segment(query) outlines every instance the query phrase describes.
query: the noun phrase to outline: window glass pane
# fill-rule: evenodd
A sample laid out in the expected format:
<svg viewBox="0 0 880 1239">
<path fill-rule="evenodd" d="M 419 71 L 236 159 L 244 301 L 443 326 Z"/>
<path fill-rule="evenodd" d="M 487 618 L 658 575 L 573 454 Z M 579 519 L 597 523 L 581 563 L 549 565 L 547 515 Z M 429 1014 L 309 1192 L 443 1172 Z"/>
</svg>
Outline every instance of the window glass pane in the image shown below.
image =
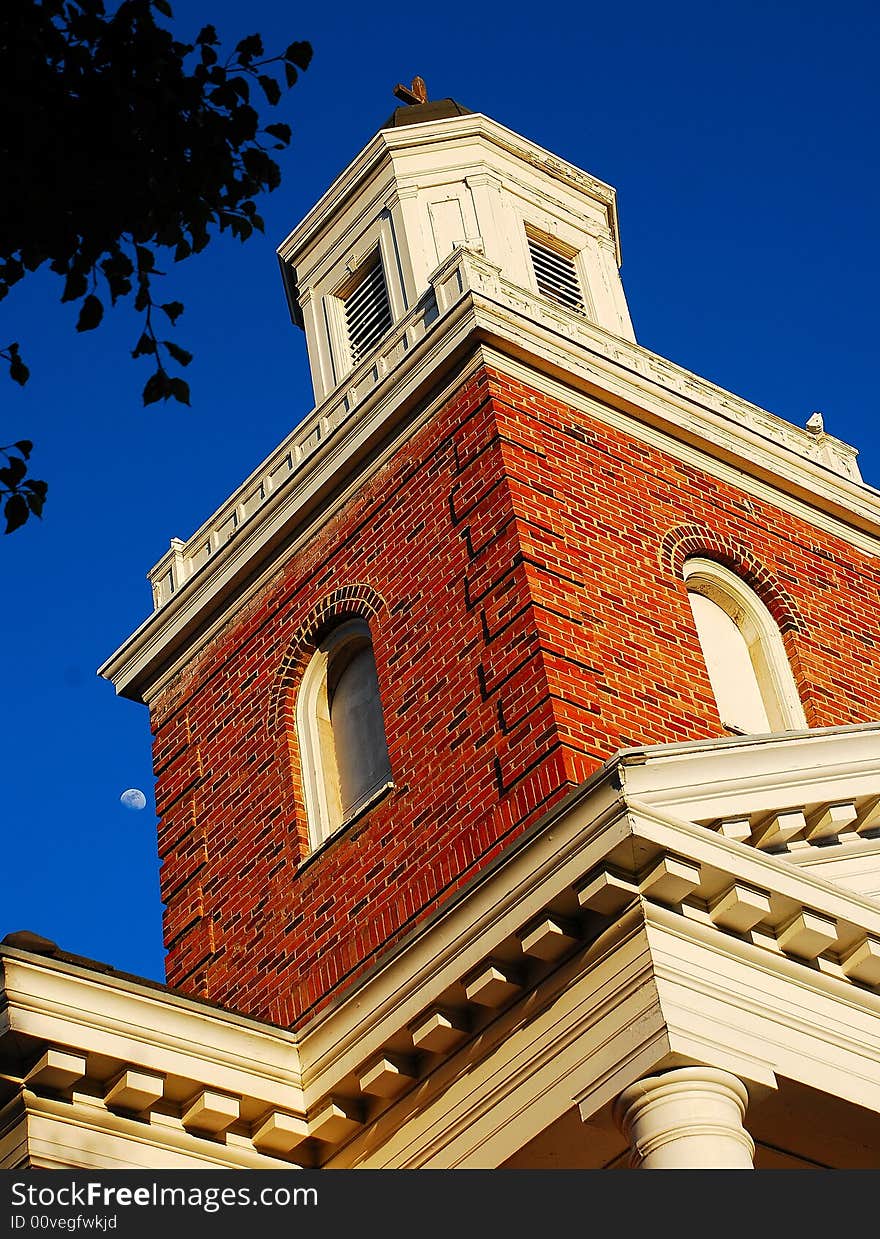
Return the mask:
<svg viewBox="0 0 880 1239">
<path fill-rule="evenodd" d="M 391 775 L 374 658 L 370 646 L 365 646 L 353 655 L 338 678 L 330 706 L 330 711 L 343 821 L 351 816 L 373 791 L 390 781 Z"/>
<path fill-rule="evenodd" d="M 701 594 L 690 591 L 689 597 L 712 688 L 717 702 L 722 723 L 748 733 L 767 733 L 771 728 L 760 687 L 745 638 L 733 620 L 720 606 Z"/>
</svg>

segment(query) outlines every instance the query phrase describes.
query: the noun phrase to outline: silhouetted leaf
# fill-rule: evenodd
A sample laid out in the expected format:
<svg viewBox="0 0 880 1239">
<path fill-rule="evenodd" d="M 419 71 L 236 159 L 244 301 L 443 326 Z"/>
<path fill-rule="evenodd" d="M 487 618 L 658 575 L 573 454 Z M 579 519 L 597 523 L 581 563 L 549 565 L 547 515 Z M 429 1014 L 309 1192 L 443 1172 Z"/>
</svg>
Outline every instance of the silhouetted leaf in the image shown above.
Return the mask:
<svg viewBox="0 0 880 1239">
<path fill-rule="evenodd" d="M 92 330 L 99 325 L 103 317 L 103 306 L 100 300 L 94 295 L 88 295 L 82 305 L 76 326 L 78 333 Z"/>
<path fill-rule="evenodd" d="M 167 303 L 163 303 L 160 307 L 170 320 L 173 325 L 177 320 L 184 310 L 183 304 L 177 301 Z"/>
<path fill-rule="evenodd" d="M 18 344 L 10 346 L 8 351 L 9 373 L 11 379 L 23 387 L 26 384 L 30 375 L 30 371 L 21 358 L 19 353 Z"/>
<path fill-rule="evenodd" d="M 165 340 L 163 343 L 172 358 L 182 366 L 188 366 L 192 360 L 192 354 L 172 341 Z"/>
<path fill-rule="evenodd" d="M 265 132 L 278 139 L 280 143 L 286 145 L 290 142 L 292 134 L 291 127 L 285 123 L 273 123 L 265 127 Z"/>
<path fill-rule="evenodd" d="M 27 501 L 22 494 L 14 494 L 5 502 L 4 513 L 6 520 L 6 527 L 4 532 L 8 534 L 20 527 L 27 521 L 29 513 Z"/>
<path fill-rule="evenodd" d="M 108 278 L 108 285 L 111 297 L 111 301 L 114 306 L 120 298 L 125 296 L 131 291 L 132 285 L 130 280 L 121 276 L 113 275 Z"/>
<path fill-rule="evenodd" d="M 148 380 L 143 390 L 143 403 L 145 407 L 160 400 L 167 400 L 170 393 L 168 389 L 168 376 L 162 371 L 156 371 Z"/>
<path fill-rule="evenodd" d="M 30 455 L 33 450 L 33 442 L 29 440 L 20 440 L 15 443 L 14 446 L 21 454 L 25 460 L 29 459 Z"/>
<path fill-rule="evenodd" d="M 155 261 L 155 257 L 152 251 L 144 246 L 140 245 L 136 245 L 135 249 L 137 262 L 137 268 L 139 272 L 149 273 L 154 270 Z"/>
<path fill-rule="evenodd" d="M 242 63 L 247 63 L 257 57 L 263 55 L 264 51 L 263 41 L 259 34 L 248 35 L 238 43 L 236 47 L 236 52 L 239 59 Z"/>
<path fill-rule="evenodd" d="M 78 272 L 72 272 L 67 276 L 61 298 L 62 303 L 77 299 L 85 295 L 88 289 L 88 282 L 85 274 Z"/>
<path fill-rule="evenodd" d="M 269 103 L 275 105 L 280 101 L 282 92 L 279 84 L 275 79 L 267 75 L 258 75 L 258 81 Z"/>
<path fill-rule="evenodd" d="M 19 281 L 24 276 L 24 267 L 23 263 L 14 258 L 10 258 L 5 262 L 0 265 L 0 278 L 8 285 L 12 285 Z"/>
<path fill-rule="evenodd" d="M 28 470 L 23 459 L 15 456 L 9 457 L 9 464 L 0 469 L 0 483 L 6 490 L 13 490 L 17 488 L 20 482 Z"/>
<path fill-rule="evenodd" d="M 27 505 L 31 512 L 36 516 L 41 517 L 45 500 L 45 494 L 32 490 L 34 489 L 28 488 L 25 493 L 25 497 Z"/>
<path fill-rule="evenodd" d="M 209 96 L 212 103 L 218 107 L 229 109 L 234 108 L 237 102 L 237 94 L 231 82 L 225 79 L 220 85 L 213 89 Z"/>
<path fill-rule="evenodd" d="M 188 406 L 190 405 L 190 391 L 188 383 L 180 377 L 174 377 L 169 380 L 169 391 L 171 396 L 178 402 Z"/>
<path fill-rule="evenodd" d="M 259 142 L 288 144 L 291 129 L 280 122 L 266 129 L 260 114 L 262 94 L 273 107 L 312 57 L 306 42 L 289 43 L 282 56 L 267 55 L 271 69 L 262 71 L 263 44 L 259 34 L 247 35 L 230 57 L 220 53 L 216 27 L 206 23 L 194 41 L 181 41 L 159 20 L 172 20 L 172 0 L 24 0 L 0 8 L 4 34 L 14 28 L 14 73 L 3 82 L 12 91 L 15 119 L 2 133 L 4 226 L 0 232 L 0 299 L 25 275 L 45 265 L 61 278 L 61 300 L 78 304 L 77 331 L 91 331 L 103 321 L 103 303 L 133 305 L 136 312 L 147 316 L 161 306 L 154 281 L 164 278 L 162 257 L 179 261 L 203 250 L 221 229 L 232 229 L 242 241 L 264 226 L 252 198 L 280 184 L 280 170 Z M 144 403 L 172 399 L 188 404 L 190 391 L 182 379 L 171 380 L 161 367 L 144 388 Z M 43 493 L 23 486 L 11 511 L 14 528 L 40 507 Z M 30 375 L 16 346 L 0 348 L 0 357 L 14 382 L 24 385 Z M 152 324 L 148 317 L 133 356 L 155 356 Z M 182 303 L 169 298 L 161 307 L 173 324 L 182 312 Z M 190 353 L 176 345 L 167 355 L 181 366 Z M 45 190 L 47 161 L 51 161 L 50 187 Z M 259 74 L 260 92 L 251 87 L 251 77 Z M 283 65 L 285 78 L 274 72 L 275 65 Z"/>
<path fill-rule="evenodd" d="M 295 41 L 286 48 L 284 55 L 285 60 L 290 61 L 303 70 L 307 69 L 312 60 L 313 52 L 311 45 L 305 41 Z"/>
<path fill-rule="evenodd" d="M 132 357 L 135 358 L 145 355 L 156 353 L 156 342 L 147 332 L 143 332 L 140 337 L 135 348 L 132 352 Z"/>
</svg>

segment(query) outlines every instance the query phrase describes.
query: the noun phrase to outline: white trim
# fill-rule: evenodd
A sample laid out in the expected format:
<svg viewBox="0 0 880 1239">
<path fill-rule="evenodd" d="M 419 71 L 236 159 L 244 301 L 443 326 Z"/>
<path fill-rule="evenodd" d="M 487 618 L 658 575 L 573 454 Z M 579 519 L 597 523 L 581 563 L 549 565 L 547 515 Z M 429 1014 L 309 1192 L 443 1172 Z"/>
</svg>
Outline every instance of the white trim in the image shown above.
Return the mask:
<svg viewBox="0 0 880 1239">
<path fill-rule="evenodd" d="M 155 692 L 157 667 L 174 664 L 168 651 L 196 629 L 206 632 L 205 612 L 216 608 L 242 580 L 249 579 L 247 596 L 277 568 L 275 561 L 255 574 L 255 560 L 266 560 L 294 526 L 311 528 L 341 507 L 355 488 L 382 466 L 400 443 L 422 425 L 438 405 L 437 390 L 453 374 L 468 374 L 483 360 L 553 396 L 779 507 L 872 555 L 880 554 L 880 493 L 809 459 L 813 436 L 572 313 L 518 290 L 519 308 L 513 309 L 514 293 L 498 285 L 489 263 L 470 251 L 458 250 L 435 272 L 446 290 L 457 276 L 465 281 L 452 301 L 413 343 L 344 415 L 340 411 L 347 387 L 338 388 L 245 483 L 246 492 L 287 453 L 297 455 L 298 467 L 272 489 L 261 507 L 110 657 L 98 671 L 126 695 Z M 226 504 L 186 545 L 200 544 L 230 505 Z M 346 379 L 355 388 L 379 364 L 371 360 Z M 422 303 L 390 335 L 414 332 Z M 853 450 L 826 435 L 828 450 L 852 460 Z M 430 392 L 432 402 L 411 418 L 413 403 Z M 381 438 L 384 449 L 366 466 L 363 459 Z M 352 480 L 346 488 L 337 485 L 345 474 Z M 326 494 L 335 488 L 337 497 L 328 504 Z"/>
<path fill-rule="evenodd" d="M 327 227 L 329 219 L 339 211 L 352 193 L 394 155 L 410 148 L 442 143 L 459 143 L 478 136 L 594 200 L 606 210 L 620 265 L 619 235 L 614 188 L 555 155 L 483 114 L 475 113 L 380 131 L 336 179 L 308 213 L 279 246 L 277 252 L 283 264 L 294 262 L 301 251 L 310 246 L 317 234 Z"/>
<path fill-rule="evenodd" d="M 587 237 L 579 237 L 580 246 L 574 245 L 534 223 L 531 215 L 523 215 L 523 233 L 525 242 L 526 256 L 532 288 L 536 296 L 595 319 L 596 315 L 587 292 L 588 285 L 583 258 L 583 250 Z M 579 302 L 577 306 L 571 306 L 558 295 L 541 292 L 535 256 L 543 252 L 559 259 L 570 266 L 570 274 Z"/>
<path fill-rule="evenodd" d="M 703 595 L 720 607 L 741 632 L 748 650 L 756 681 L 768 718 L 771 731 L 804 730 L 808 725 L 779 628 L 763 601 L 741 578 L 720 563 L 704 557 L 694 556 L 686 560 L 683 567 L 683 576 L 689 592 Z M 731 721 L 722 717 L 722 723 L 729 726 Z"/>
<path fill-rule="evenodd" d="M 339 660 L 366 647 L 372 654 L 373 644 L 369 626 L 363 618 L 355 617 L 337 625 L 321 640 L 304 673 L 296 700 L 296 726 L 311 851 L 318 851 L 335 835 L 361 816 L 365 809 L 393 785 L 389 780 L 370 788 L 350 813 L 344 815 L 340 801 L 331 730 L 329 680 Z"/>
<path fill-rule="evenodd" d="M 577 1104 L 589 1118 L 645 1073 L 699 1061 L 772 1089 L 779 1075 L 880 1114 L 880 994 L 874 966 L 852 978 L 851 956 L 880 941 L 880 904 L 774 856 L 683 819 L 676 801 L 699 790 L 707 804 L 738 794 L 759 805 L 766 786 L 783 806 L 839 800 L 839 779 L 879 777 L 880 729 L 861 727 L 791 737 L 654 747 L 620 753 L 570 798 L 512 844 L 297 1032 L 289 1033 L 122 979 L 4 947 L 0 952 L 5 977 L 4 1020 L 24 1072 L 46 1043 L 88 1057 L 88 1076 L 68 1102 L 39 1101 L 43 1113 L 56 1105 L 95 1136 L 96 1157 L 115 1157 L 113 1142 L 132 1133 L 153 1145 L 148 1158 L 187 1153 L 247 1165 L 268 1109 L 281 1111 L 292 1142 L 282 1155 L 296 1158 L 297 1140 L 316 1136 L 319 1159 L 332 1166 L 497 1166 Z M 519 984 L 497 1011 L 471 1006 L 460 1014 L 466 1033 L 459 1045 L 424 1061 L 396 1099 L 354 1096 L 369 1063 L 407 1050 L 407 1037 L 439 1005 L 467 1006 L 466 979 L 492 960 L 503 960 Z M 165 1075 L 165 1099 L 137 1129 L 112 1115 L 103 1100 L 108 1082 L 127 1066 Z M 525 958 L 524 930 L 556 908 L 589 907 L 587 918 L 570 923 L 579 940 L 558 963 Z M 221 1141 L 185 1134 L 183 1117 L 193 1096 L 206 1087 L 239 1099 L 241 1120 Z M 764 897 L 762 921 L 750 930 L 719 927 L 711 915 L 723 893 L 739 889 Z M 827 925 L 827 940 L 805 961 L 790 941 L 792 917 Z M 624 899 L 616 911 L 578 898 L 595 887 L 595 874 L 615 874 Z M 662 865 L 693 875 L 676 893 L 654 878 Z M 62 1165 L 72 1143 L 59 1130 L 58 1159 Z M 10 1139 L 9 1157 L 19 1156 L 23 1139 L 17 1130 Z"/>
</svg>

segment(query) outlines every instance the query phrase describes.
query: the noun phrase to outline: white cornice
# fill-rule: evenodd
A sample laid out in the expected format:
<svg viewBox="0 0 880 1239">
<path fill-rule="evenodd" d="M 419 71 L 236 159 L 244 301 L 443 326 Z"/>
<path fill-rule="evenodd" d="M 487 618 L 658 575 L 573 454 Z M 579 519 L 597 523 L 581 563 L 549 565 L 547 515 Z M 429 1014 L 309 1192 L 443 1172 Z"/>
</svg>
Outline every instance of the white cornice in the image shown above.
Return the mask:
<svg viewBox="0 0 880 1239">
<path fill-rule="evenodd" d="M 627 751 L 611 760 L 561 808 L 508 850 L 390 955 L 385 955 L 364 981 L 315 1018 L 300 1035 L 306 1095 L 315 1088 L 315 1077 L 328 1070 L 344 1072 L 349 1066 L 344 1057 L 348 1051 L 364 1052 L 364 1038 L 389 1036 L 384 1014 L 396 1025 L 415 1014 L 402 981 L 405 975 L 439 994 L 447 989 L 456 970 L 461 973 L 514 933 L 516 928 L 592 869 L 600 858 L 641 870 L 653 855 L 664 852 L 691 859 L 703 867 L 713 888 L 729 879 L 774 892 L 786 908 L 801 903 L 874 934 L 880 934 L 880 903 L 788 863 L 787 859 L 729 839 L 663 809 L 648 798 L 663 799 L 663 792 L 652 792 L 652 761 L 661 762 L 664 746 Z M 776 774 L 787 773 L 787 784 L 776 778 L 776 794 L 782 805 L 804 802 L 802 755 L 810 736 L 779 737 L 772 744 Z M 674 755 L 687 767 L 692 782 L 709 799 L 729 783 L 727 770 L 718 767 L 718 746 L 706 741 L 702 746 L 668 746 L 691 750 Z M 861 730 L 829 729 L 815 737 L 812 754 L 814 769 L 826 767 L 831 791 L 851 736 L 857 738 Z M 748 769 L 755 747 L 747 740 L 735 740 L 726 750 L 741 769 Z M 630 772 L 641 774 L 636 798 L 628 782 Z M 875 746 L 880 742 L 880 728 L 863 731 Z M 431 995 L 422 993 L 418 1001 L 429 1004 Z M 340 1031 L 352 1020 L 348 1034 Z"/>
<path fill-rule="evenodd" d="M 350 495 L 350 487 L 371 475 L 402 440 L 424 422 L 437 401 L 417 407 L 467 361 L 472 365 L 480 348 L 491 347 L 482 357 L 570 402 L 588 401 L 589 412 L 782 507 L 871 554 L 880 553 L 880 494 L 811 459 L 813 437 L 632 343 L 498 279 L 496 270 L 479 255 L 458 249 L 433 277 L 441 314 L 431 321 L 426 301 L 419 304 L 370 358 L 306 420 L 187 543 L 176 542 L 152 575 L 176 570 L 209 538 L 217 548 L 202 566 L 185 568 L 171 595 L 99 670 L 122 694 L 138 698 L 156 691 L 157 682 L 217 623 L 232 599 L 254 589 L 277 565 L 277 553 L 299 544 Z M 277 462 L 295 458 L 298 463 L 224 543 L 216 533 L 233 510 L 244 511 L 246 495 L 280 468 Z M 829 450 L 845 459 L 853 450 L 831 439 Z M 405 334 L 411 343 L 407 350 L 398 343 Z M 386 367 L 383 350 L 395 359 Z"/>
<path fill-rule="evenodd" d="M 752 802 L 765 803 L 767 787 L 780 808 L 813 802 L 819 788 L 837 804 L 839 781 L 859 773 L 870 783 L 880 728 L 840 728 L 819 733 L 626 750 L 511 846 L 297 1033 L 290 1033 L 114 976 L 4 948 L 4 1026 L 19 1047 L 54 1045 L 81 1059 L 94 1095 L 82 1094 L 87 1126 L 123 1136 L 101 1109 L 102 1084 L 123 1063 L 165 1076 L 164 1111 L 154 1114 L 146 1140 L 164 1148 L 161 1126 L 180 1133 L 187 1097 L 202 1087 L 238 1097 L 241 1119 L 230 1145 L 253 1157 L 266 1108 L 301 1126 L 284 1157 L 315 1156 L 323 1164 L 390 1166 L 499 1164 L 532 1135 L 564 1113 L 576 1096 L 589 1114 L 642 1074 L 682 1061 L 704 1061 L 772 1087 L 776 1072 L 880 1111 L 880 903 L 793 863 L 681 816 L 684 773 L 708 805 L 724 799 L 742 777 Z M 432 1011 L 454 1009 L 464 1031 L 460 1045 L 420 1054 L 415 1032 Z M 403 1076 L 398 1100 L 378 1099 L 359 1083 L 374 1063 L 399 1056 L 421 1065 Z M 511 991 L 486 1006 L 470 996 L 467 982 L 490 966 L 508 970 Z M 746 931 L 714 918 L 733 890 L 761 909 Z M 550 917 L 566 927 L 561 956 L 530 953 L 531 934 Z"/>
<path fill-rule="evenodd" d="M 470 114 L 380 130 L 337 178 L 303 219 L 279 245 L 277 252 L 282 264 L 294 262 L 298 253 L 312 242 L 371 175 L 395 154 L 411 148 L 446 142 L 457 142 L 478 136 L 571 187 L 603 204 L 608 211 L 619 264 L 620 256 L 615 190 L 610 186 L 481 113 Z"/>
<path fill-rule="evenodd" d="M 658 745 L 619 754 L 619 778 L 627 796 L 700 824 L 727 816 L 734 817 L 739 810 L 755 812 L 793 805 L 799 796 L 801 806 L 880 795 L 880 723 L 843 726 L 755 737 L 732 737 L 671 745 Z"/>
<path fill-rule="evenodd" d="M 192 1080 L 222 1091 L 239 1093 L 294 1110 L 303 1106 L 294 1036 L 288 1031 L 154 987 L 108 973 L 97 973 L 85 967 L 2 947 L 0 957 L 8 1029 L 18 1037 L 44 1043 L 72 1046 L 85 1053 Z"/>
<path fill-rule="evenodd" d="M 229 1142 L 204 1139 L 180 1129 L 114 1113 L 76 1095 L 70 1100 L 59 1100 L 26 1092 L 23 1097 L 21 1125 L 24 1129 L 25 1150 L 31 1168 L 59 1169 L 82 1168 L 97 1170 L 194 1170 L 198 1169 L 253 1170 L 290 1169 L 290 1163 L 260 1154 L 244 1142 L 239 1145 Z M 0 1142 L 0 1167 L 4 1168 L 2 1140 Z M 16 1164 L 10 1160 L 9 1169 Z"/>
</svg>

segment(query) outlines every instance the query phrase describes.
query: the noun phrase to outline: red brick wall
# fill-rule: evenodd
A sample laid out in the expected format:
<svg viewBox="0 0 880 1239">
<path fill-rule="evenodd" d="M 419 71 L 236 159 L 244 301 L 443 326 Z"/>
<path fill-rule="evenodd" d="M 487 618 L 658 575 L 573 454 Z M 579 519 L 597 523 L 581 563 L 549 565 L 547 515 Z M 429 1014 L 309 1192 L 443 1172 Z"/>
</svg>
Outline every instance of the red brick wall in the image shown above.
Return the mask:
<svg viewBox="0 0 880 1239">
<path fill-rule="evenodd" d="M 739 571 L 759 590 L 781 625 L 810 726 L 869 721 L 880 717 L 878 570 L 867 556 L 829 535 L 506 377 L 485 370 L 469 383 L 251 600 L 154 703 L 155 757 L 169 983 L 285 1025 L 300 1022 L 621 746 L 709 737 L 721 730 L 680 572 L 689 553 L 713 554 Z M 395 785 L 392 794 L 307 862 L 305 814 L 292 718 L 296 685 L 319 623 L 354 606 L 370 619 Z"/>
</svg>

